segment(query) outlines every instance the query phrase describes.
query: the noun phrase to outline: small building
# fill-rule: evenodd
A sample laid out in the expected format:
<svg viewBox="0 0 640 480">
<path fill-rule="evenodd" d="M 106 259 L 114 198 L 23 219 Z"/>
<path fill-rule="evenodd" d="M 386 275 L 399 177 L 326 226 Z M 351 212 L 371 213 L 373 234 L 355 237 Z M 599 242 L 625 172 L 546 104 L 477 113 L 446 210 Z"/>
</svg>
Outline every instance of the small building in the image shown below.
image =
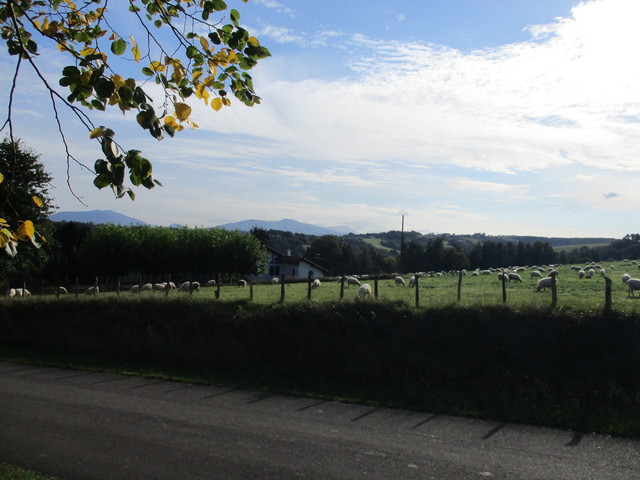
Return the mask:
<svg viewBox="0 0 640 480">
<path fill-rule="evenodd" d="M 269 280 L 274 277 L 279 277 L 284 274 L 286 278 L 301 279 L 307 279 L 310 271 L 312 276 L 311 277 L 321 279 L 330 272 L 312 261 L 304 257 L 292 256 L 290 251 L 284 254 L 270 247 L 266 247 L 268 256 L 266 268 L 266 272 L 253 278 L 256 280 Z"/>
</svg>

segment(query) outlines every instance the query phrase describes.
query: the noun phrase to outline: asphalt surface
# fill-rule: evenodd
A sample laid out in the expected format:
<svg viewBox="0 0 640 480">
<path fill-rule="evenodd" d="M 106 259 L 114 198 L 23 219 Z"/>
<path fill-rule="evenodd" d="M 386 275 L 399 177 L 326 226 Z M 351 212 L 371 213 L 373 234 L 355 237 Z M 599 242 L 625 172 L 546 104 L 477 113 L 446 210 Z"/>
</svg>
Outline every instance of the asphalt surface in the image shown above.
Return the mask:
<svg viewBox="0 0 640 480">
<path fill-rule="evenodd" d="M 333 402 L 118 375 L 24 365 L 0 362 L 0 460 L 69 480 L 130 479 L 392 479 L 580 479 L 640 480 L 640 441 L 543 428 Z"/>
</svg>

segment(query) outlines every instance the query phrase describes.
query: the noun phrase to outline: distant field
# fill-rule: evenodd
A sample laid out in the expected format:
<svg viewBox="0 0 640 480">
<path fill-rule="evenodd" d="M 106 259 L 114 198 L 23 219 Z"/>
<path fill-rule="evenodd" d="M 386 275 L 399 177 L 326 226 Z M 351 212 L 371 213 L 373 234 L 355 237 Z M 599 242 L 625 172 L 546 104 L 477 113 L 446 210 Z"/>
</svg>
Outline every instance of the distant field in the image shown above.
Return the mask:
<svg viewBox="0 0 640 480">
<path fill-rule="evenodd" d="M 374 247 L 374 248 L 389 252 L 393 250 L 394 249 L 381 245 L 382 239 L 378 238 L 362 238 L 363 241 L 368 244 Z"/>
<path fill-rule="evenodd" d="M 558 267 L 559 275 L 557 281 L 558 307 L 590 312 L 603 309 L 605 300 L 605 280 L 597 271 L 592 278 L 579 279 L 576 272 L 568 265 Z M 495 273 L 485 276 L 472 276 L 470 271 L 462 280 L 460 306 L 482 306 L 499 305 L 503 303 L 502 286 Z M 639 266 L 629 263 L 616 262 L 603 265 L 612 281 L 612 300 L 613 310 L 625 313 L 640 313 L 640 291 L 630 298 L 626 285 L 620 280 L 623 273 L 640 278 Z M 419 307 L 445 306 L 458 303 L 458 276 L 444 276 L 431 278 L 425 277 L 419 279 Z M 507 305 L 514 307 L 545 307 L 551 304 L 551 295 L 549 291 L 536 292 L 537 279 L 532 278 L 529 270 L 521 273 L 522 283 L 506 283 Z M 391 279 L 378 280 L 378 299 L 395 302 L 403 302 L 410 306 L 416 305 L 416 292 L 414 288 L 396 286 Z M 258 304 L 277 304 L 281 297 L 281 285 L 257 284 L 253 286 L 253 301 Z M 320 288 L 311 291 L 311 301 L 316 302 L 332 302 L 340 298 L 340 283 L 334 280 L 322 280 Z M 285 284 L 285 303 L 307 302 L 308 288 L 305 282 Z M 246 300 L 250 298 L 251 287 L 240 288 L 236 286 L 222 285 L 220 299 L 227 301 Z M 215 287 L 204 287 L 192 295 L 194 300 L 215 301 Z M 357 287 L 344 285 L 344 301 L 358 301 Z M 157 292 L 143 292 L 141 296 L 163 298 L 165 294 Z M 125 291 L 120 293 L 120 297 L 135 299 L 139 295 Z M 375 281 L 372 277 L 360 279 L 362 283 L 368 283 L 375 289 Z M 189 294 L 171 291 L 169 297 L 185 297 Z M 116 296 L 115 292 L 103 292 L 100 296 Z M 80 295 L 78 299 L 91 301 L 91 297 Z M 26 301 L 30 300 L 13 298 L 3 301 Z M 409 275 L 403 275 L 407 285 Z"/>
<path fill-rule="evenodd" d="M 573 245 L 557 246 L 553 246 L 553 250 L 557 252 L 569 252 L 573 250 L 576 250 L 583 247 L 593 248 L 610 246 L 610 242 L 606 242 L 604 243 L 589 243 Z"/>
</svg>

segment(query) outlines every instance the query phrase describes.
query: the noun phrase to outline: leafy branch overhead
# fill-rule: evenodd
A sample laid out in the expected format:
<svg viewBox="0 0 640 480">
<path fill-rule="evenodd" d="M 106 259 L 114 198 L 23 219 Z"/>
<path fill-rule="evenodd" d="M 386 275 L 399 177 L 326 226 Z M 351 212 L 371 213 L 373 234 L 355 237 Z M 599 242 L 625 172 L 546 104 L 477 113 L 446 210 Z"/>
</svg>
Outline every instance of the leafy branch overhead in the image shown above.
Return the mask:
<svg viewBox="0 0 640 480">
<path fill-rule="evenodd" d="M 240 25 L 240 13 L 235 9 L 229 9 L 224 0 L 130 0 L 126 3 L 103 0 L 86 1 L 76 4 L 71 0 L 0 0 L 0 18 L 1 34 L 6 43 L 8 53 L 17 57 L 14 87 L 21 64 L 25 61 L 33 67 L 49 92 L 60 132 L 66 143 L 55 105 L 62 104 L 71 109 L 89 131 L 90 137 L 99 141 L 104 158 L 94 162 L 95 184 L 98 188 L 110 186 L 119 198 L 127 194 L 133 199 L 135 194 L 125 184 L 126 172 L 132 185 L 150 188 L 159 183 L 152 178 L 152 164 L 135 149 L 123 150 L 114 140 L 115 132 L 108 127 L 95 125 L 85 110 L 100 111 L 115 107 L 123 112 L 136 112 L 136 120 L 140 127 L 160 141 L 165 134 L 171 136 L 187 127 L 198 128 L 191 118 L 193 102 L 202 102 L 216 111 L 231 104 L 231 95 L 248 107 L 260 103 L 248 71 L 262 59 L 271 55 L 269 50 Z M 60 53 L 71 60 L 62 70 L 59 85 L 69 90 L 66 97 L 48 83 L 38 68 L 37 61 L 40 44 L 45 42 L 56 47 Z M 118 31 L 124 20 L 118 18 L 122 5 L 126 5 L 138 31 Z M 154 83 L 160 87 L 164 97 L 155 104 L 148 92 Z M 134 61 L 140 74 L 135 78 L 126 73 Z M 10 105 L 6 125 L 13 141 Z M 67 148 L 67 161 L 75 160 Z"/>
</svg>

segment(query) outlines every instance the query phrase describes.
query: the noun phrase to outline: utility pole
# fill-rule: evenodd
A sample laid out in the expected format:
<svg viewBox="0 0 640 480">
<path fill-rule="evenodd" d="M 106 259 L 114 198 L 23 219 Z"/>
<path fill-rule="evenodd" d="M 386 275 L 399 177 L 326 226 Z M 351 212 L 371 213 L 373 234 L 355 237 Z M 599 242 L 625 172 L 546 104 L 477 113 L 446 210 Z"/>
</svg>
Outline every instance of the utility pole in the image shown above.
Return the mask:
<svg viewBox="0 0 640 480">
<path fill-rule="evenodd" d="M 400 214 L 402 219 L 401 228 L 401 235 L 400 256 L 400 264 L 402 267 L 404 255 L 404 219 L 407 214 L 408 216 L 408 212 L 405 210 L 400 210 L 399 214 Z"/>
</svg>

